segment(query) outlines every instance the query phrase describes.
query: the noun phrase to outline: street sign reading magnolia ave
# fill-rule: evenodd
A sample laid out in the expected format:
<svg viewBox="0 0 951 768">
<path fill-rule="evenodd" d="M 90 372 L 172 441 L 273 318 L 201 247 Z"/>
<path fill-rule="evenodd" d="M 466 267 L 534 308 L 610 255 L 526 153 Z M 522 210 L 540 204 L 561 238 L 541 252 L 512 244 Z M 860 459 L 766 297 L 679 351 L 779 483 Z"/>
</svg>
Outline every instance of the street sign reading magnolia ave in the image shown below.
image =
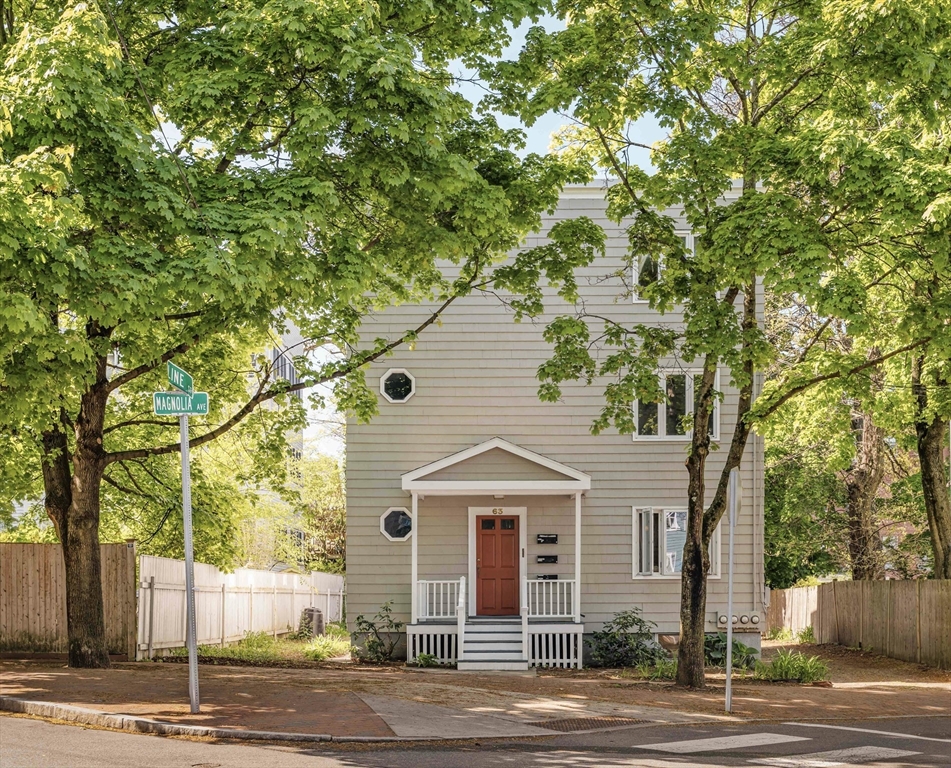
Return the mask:
<svg viewBox="0 0 951 768">
<path fill-rule="evenodd" d="M 155 392 L 153 396 L 153 410 L 156 415 L 170 416 L 191 415 L 207 415 L 209 407 L 209 398 L 207 392 L 196 392 L 192 394 L 164 392 Z"/>
<path fill-rule="evenodd" d="M 176 389 L 191 395 L 194 391 L 193 377 L 184 370 L 173 363 L 169 361 L 167 364 L 167 376 L 169 384 L 172 388 Z"/>
</svg>

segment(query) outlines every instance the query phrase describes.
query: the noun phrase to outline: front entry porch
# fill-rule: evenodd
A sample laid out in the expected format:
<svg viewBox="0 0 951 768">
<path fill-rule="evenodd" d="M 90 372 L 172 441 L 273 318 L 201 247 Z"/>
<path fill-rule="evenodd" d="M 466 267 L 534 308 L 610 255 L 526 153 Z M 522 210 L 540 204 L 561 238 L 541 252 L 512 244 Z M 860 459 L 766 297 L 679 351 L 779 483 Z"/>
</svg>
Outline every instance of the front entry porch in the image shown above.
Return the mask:
<svg viewBox="0 0 951 768">
<path fill-rule="evenodd" d="M 422 580 L 417 582 L 417 604 L 421 609 L 420 615 L 407 628 L 407 659 L 413 661 L 421 654 L 433 655 L 440 663 L 456 663 L 460 670 L 518 670 L 536 666 L 581 668 L 583 624 L 574 620 L 575 580 L 522 581 L 522 608 L 517 616 L 493 617 L 467 616 L 467 580 L 464 576 L 456 580 Z"/>
<path fill-rule="evenodd" d="M 591 488 L 589 475 L 497 438 L 403 475 L 403 488 L 412 495 L 411 620 L 407 628 L 407 654 L 409 661 L 428 653 L 442 663 L 456 663 L 461 670 L 525 669 L 531 666 L 580 667 L 583 629 L 581 609 L 581 517 L 583 492 Z M 466 548 L 455 561 L 451 554 L 467 517 Z M 420 540 L 425 540 L 430 554 L 425 577 L 420 577 Z M 545 547 L 558 541 L 558 534 L 534 532 L 529 542 L 529 525 L 537 531 L 552 528 L 562 532 L 561 547 Z M 427 504 L 427 515 L 437 519 L 422 519 L 420 501 L 433 496 Z M 513 506 L 508 497 L 526 499 L 528 506 Z"/>
</svg>

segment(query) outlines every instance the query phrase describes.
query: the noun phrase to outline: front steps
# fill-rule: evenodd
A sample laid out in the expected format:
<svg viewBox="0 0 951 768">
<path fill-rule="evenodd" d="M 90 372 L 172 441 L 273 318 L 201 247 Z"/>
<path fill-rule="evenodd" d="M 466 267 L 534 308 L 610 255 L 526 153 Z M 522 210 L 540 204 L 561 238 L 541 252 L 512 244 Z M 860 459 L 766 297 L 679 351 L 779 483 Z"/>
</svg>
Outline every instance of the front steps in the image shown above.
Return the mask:
<svg viewBox="0 0 951 768">
<path fill-rule="evenodd" d="M 522 632 L 521 619 L 517 617 L 502 617 L 498 618 L 471 618 L 466 623 L 463 647 L 463 659 L 457 662 L 457 669 L 464 671 L 523 671 L 528 669 L 528 662 L 524 657 L 522 651 Z"/>
</svg>

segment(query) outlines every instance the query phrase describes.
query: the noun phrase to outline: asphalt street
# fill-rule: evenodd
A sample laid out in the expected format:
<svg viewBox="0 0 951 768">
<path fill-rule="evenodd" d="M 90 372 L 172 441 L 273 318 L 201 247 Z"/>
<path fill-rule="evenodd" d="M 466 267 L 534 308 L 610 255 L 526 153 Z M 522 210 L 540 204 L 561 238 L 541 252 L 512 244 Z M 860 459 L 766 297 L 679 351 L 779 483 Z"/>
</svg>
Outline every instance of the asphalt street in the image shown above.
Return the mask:
<svg viewBox="0 0 951 768">
<path fill-rule="evenodd" d="M 852 765 L 868 768 L 903 768 L 907 766 L 951 766 L 951 721 L 947 718 L 887 718 L 850 722 L 755 723 L 742 725 L 640 726 L 598 733 L 560 735 L 545 739 L 472 743 L 375 745 L 293 746 L 211 742 L 111 732 L 0 715 L 0 768 L 289 768 L 453 768 L 457 766 L 467 768 L 614 768 L 620 766 L 643 766 L 647 768 L 713 768 L 720 766 L 788 768 L 845 768 Z"/>
</svg>

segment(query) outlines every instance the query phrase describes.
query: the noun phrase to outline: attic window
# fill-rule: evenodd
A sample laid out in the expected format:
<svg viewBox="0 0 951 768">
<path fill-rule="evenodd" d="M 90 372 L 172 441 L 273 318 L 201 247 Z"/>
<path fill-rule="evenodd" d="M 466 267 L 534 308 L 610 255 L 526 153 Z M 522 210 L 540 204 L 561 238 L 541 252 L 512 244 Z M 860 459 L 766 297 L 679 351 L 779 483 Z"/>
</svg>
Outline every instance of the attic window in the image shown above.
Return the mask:
<svg viewBox="0 0 951 768">
<path fill-rule="evenodd" d="M 381 393 L 386 400 L 392 403 L 400 403 L 405 402 L 415 394 L 415 379 L 406 369 L 389 369 L 381 378 Z"/>
<path fill-rule="evenodd" d="M 394 507 L 389 509 L 380 517 L 380 526 L 381 532 L 385 537 L 391 541 L 406 541 L 412 533 L 413 523 L 412 518 L 409 512 L 406 508 L 398 507 Z"/>
</svg>

